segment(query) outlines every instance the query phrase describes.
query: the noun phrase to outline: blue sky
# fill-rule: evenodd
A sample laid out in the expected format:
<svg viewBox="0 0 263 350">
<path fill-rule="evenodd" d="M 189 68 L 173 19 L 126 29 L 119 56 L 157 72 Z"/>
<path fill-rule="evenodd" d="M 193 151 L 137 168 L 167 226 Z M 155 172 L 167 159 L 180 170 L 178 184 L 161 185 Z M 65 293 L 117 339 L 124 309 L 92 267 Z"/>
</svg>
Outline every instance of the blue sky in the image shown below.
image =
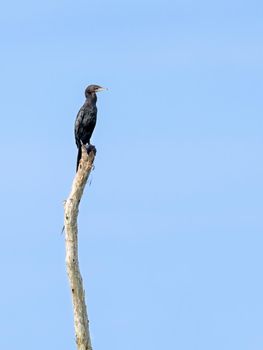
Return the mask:
<svg viewBox="0 0 263 350">
<path fill-rule="evenodd" d="M 243 350 L 258 350 L 263 348 L 262 219 L 263 176 L 262 155 L 262 110 L 263 46 L 262 1 L 170 1 L 48 1 L 41 2 L 16 0 L 1 5 L 0 17 L 1 67 L 1 135 L 2 185 L 1 202 L 2 226 L 0 267 L 2 282 L 0 295 L 1 321 L 0 348 L 5 349 L 19 349 L 75 348 L 71 303 L 64 261 L 64 237 L 60 234 L 63 223 L 63 201 L 68 195 L 74 174 L 77 151 L 74 143 L 73 128 L 75 117 L 84 100 L 84 88 L 91 83 L 107 86 L 110 90 L 98 96 L 98 123 L 92 139 L 98 150 L 94 171 L 82 201 L 79 218 L 80 263 L 84 280 L 94 349 L 118 349 Z"/>
</svg>

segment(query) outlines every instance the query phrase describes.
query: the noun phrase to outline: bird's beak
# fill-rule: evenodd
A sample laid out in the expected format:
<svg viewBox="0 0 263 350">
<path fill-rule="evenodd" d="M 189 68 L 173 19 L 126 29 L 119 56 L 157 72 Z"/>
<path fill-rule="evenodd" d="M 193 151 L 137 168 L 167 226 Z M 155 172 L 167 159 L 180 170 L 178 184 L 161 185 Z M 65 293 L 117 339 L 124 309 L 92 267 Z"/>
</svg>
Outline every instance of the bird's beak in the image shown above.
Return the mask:
<svg viewBox="0 0 263 350">
<path fill-rule="evenodd" d="M 104 87 L 100 87 L 96 89 L 96 93 L 97 92 L 108 90 L 109 89 Z"/>
</svg>

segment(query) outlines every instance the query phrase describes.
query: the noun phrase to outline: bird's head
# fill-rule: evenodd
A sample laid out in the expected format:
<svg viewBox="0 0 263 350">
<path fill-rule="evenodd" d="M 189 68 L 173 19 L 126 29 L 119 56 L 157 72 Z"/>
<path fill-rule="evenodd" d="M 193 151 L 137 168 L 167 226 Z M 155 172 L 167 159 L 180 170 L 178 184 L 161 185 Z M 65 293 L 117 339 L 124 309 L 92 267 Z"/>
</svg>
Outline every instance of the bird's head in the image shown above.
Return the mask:
<svg viewBox="0 0 263 350">
<path fill-rule="evenodd" d="M 85 92 L 85 96 L 88 97 L 88 95 L 89 95 L 105 90 L 106 90 L 108 89 L 97 85 L 90 85 L 86 88 Z"/>
</svg>

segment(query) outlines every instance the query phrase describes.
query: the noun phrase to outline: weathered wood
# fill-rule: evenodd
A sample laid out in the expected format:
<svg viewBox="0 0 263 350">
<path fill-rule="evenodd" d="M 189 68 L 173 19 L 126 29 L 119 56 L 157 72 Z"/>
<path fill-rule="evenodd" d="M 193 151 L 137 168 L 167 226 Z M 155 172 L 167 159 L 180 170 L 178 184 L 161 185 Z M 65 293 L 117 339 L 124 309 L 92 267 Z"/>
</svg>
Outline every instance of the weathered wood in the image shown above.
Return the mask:
<svg viewBox="0 0 263 350">
<path fill-rule="evenodd" d="M 74 315 L 74 323 L 77 346 L 78 350 L 92 350 L 89 328 L 89 323 L 85 301 L 85 294 L 81 275 L 79 267 L 78 254 L 78 232 L 77 221 L 80 201 L 82 197 L 87 180 L 92 169 L 95 156 L 93 151 L 87 154 L 85 146 L 82 146 L 82 156 L 78 171 L 75 176 L 70 194 L 64 205 L 64 220 L 65 234 L 66 256 L 66 267 L 71 291 Z"/>
</svg>

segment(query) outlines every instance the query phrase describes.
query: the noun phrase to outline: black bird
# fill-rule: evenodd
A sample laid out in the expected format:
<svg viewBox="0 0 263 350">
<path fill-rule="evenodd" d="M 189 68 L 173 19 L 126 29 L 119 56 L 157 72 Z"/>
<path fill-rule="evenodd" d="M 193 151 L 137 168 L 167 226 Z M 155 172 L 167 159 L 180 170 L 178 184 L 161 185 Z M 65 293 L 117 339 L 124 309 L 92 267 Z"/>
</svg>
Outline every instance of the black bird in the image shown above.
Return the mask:
<svg viewBox="0 0 263 350">
<path fill-rule="evenodd" d="M 97 98 L 96 93 L 107 89 L 97 85 L 90 85 L 86 88 L 85 93 L 86 101 L 79 111 L 76 118 L 75 125 L 75 139 L 78 150 L 77 163 L 76 172 L 78 168 L 81 157 L 81 152 L 82 152 L 81 148 L 82 144 L 86 145 L 87 151 L 88 152 L 96 148 L 90 144 L 90 139 L 96 124 L 97 116 L 97 109 L 96 104 Z"/>
</svg>

